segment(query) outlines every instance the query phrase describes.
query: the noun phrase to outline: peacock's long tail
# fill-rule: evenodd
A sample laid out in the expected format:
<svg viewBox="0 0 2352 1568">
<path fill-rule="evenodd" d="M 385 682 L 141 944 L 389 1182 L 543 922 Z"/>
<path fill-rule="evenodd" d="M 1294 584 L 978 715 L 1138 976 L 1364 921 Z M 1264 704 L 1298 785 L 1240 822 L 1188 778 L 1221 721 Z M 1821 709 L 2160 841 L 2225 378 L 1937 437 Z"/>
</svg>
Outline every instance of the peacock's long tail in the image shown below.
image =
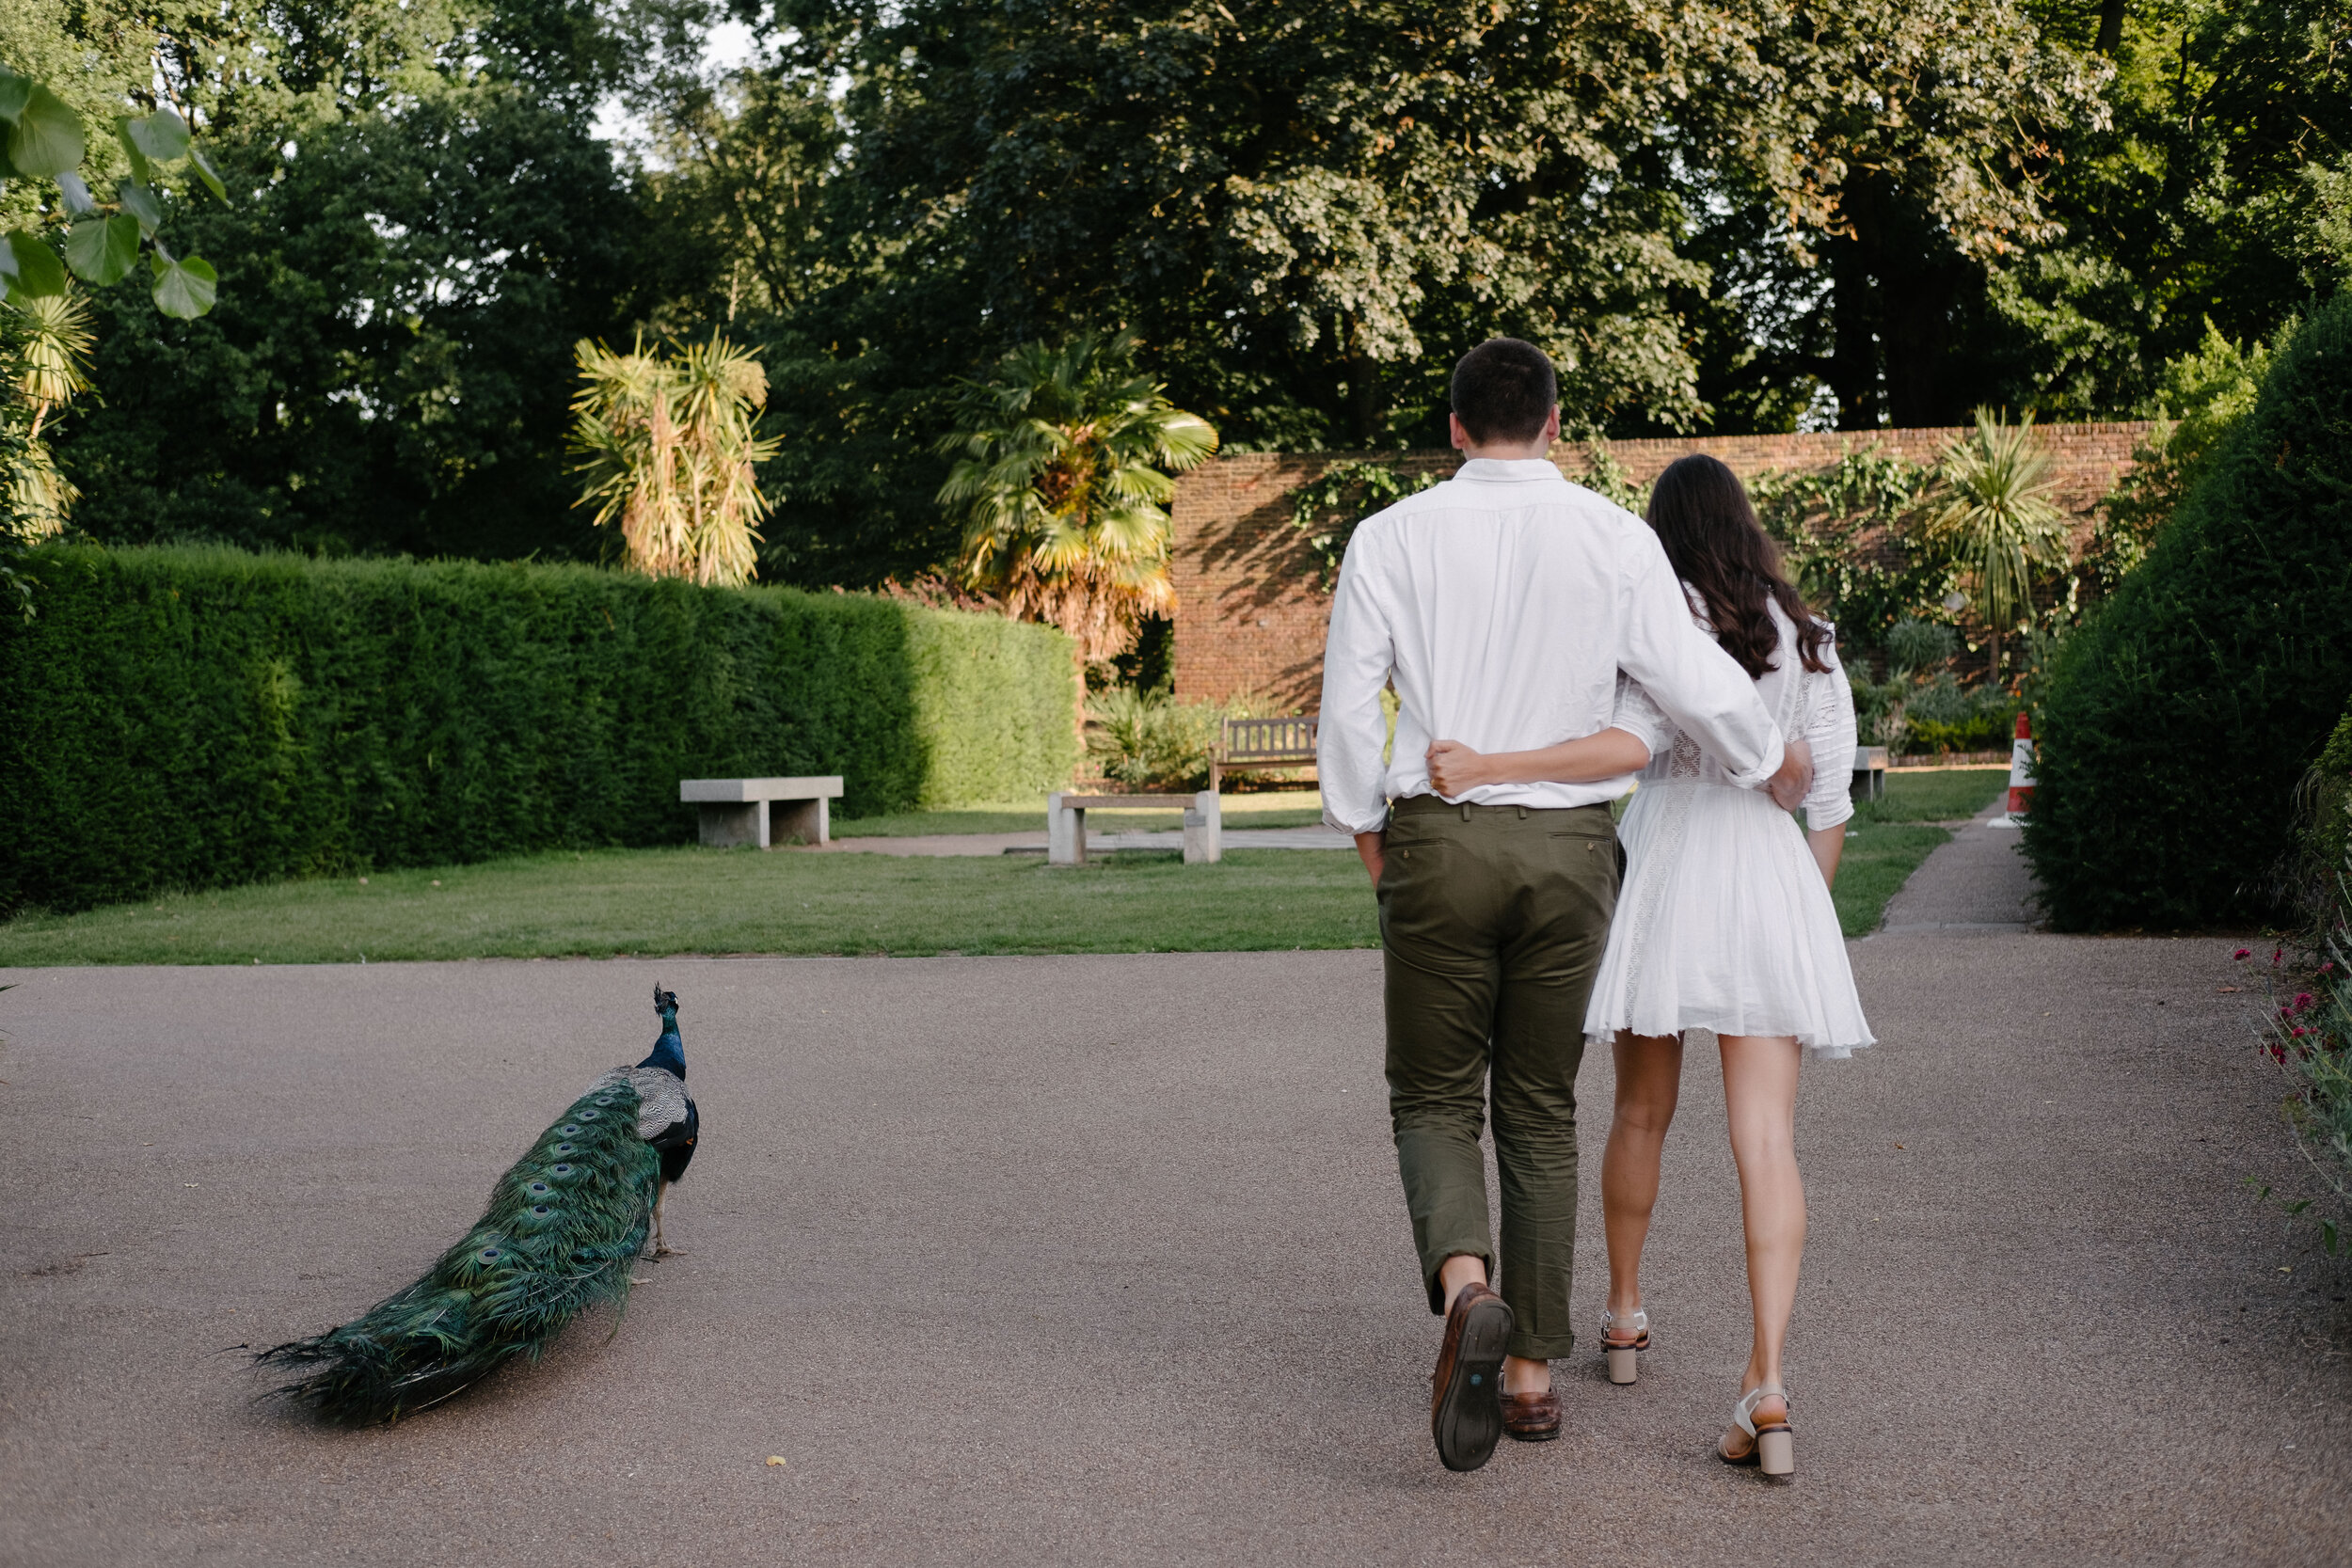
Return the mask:
<svg viewBox="0 0 2352 1568">
<path fill-rule="evenodd" d="M 601 1301 L 626 1304 L 633 1261 L 644 1243 L 659 1183 L 660 1156 L 637 1132 L 638 1097 L 633 1088 L 606 1081 L 577 1101 L 497 1182 L 485 1215 L 421 1278 L 341 1328 L 259 1353 L 257 1362 L 301 1372 L 277 1391 L 338 1423 L 359 1425 L 391 1421 L 450 1397 L 519 1354 L 536 1359 L 568 1321 Z"/>
</svg>

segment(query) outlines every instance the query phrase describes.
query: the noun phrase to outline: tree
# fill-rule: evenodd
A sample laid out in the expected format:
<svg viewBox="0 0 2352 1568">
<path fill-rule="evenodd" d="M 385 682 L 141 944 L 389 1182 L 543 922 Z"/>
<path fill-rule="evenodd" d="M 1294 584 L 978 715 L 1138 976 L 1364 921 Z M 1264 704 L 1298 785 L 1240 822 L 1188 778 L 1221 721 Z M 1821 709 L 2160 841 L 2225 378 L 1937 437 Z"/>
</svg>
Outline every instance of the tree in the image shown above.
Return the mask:
<svg viewBox="0 0 2352 1568">
<path fill-rule="evenodd" d="M 755 569 L 756 521 L 770 511 L 755 472 L 781 445 L 756 436 L 757 418 L 767 400 L 766 376 L 757 361 L 715 333 L 706 344 L 689 344 L 672 360 L 645 352 L 642 340 L 625 356 L 583 340 L 575 350 L 584 386 L 575 400 L 571 450 L 586 458 L 577 467 L 587 476 L 580 505 L 594 505 L 598 526 L 618 526 L 628 565 L 649 576 L 683 578 L 701 584 L 739 585 L 749 580 Z"/>
<path fill-rule="evenodd" d="M 998 594 L 1015 616 L 1052 623 L 1073 638 L 1084 660 L 1102 662 L 1133 649 L 1141 617 L 1173 608 L 1168 566 L 1172 481 L 1164 470 L 1186 471 L 1215 452 L 1217 436 L 1205 420 L 1172 406 L 1159 386 L 1134 368 L 1135 338 L 1123 333 L 1106 341 L 1083 333 L 1057 349 L 1034 341 L 1005 354 L 989 381 L 965 383 L 956 404 L 957 428 L 937 442 L 942 454 L 961 454 L 937 498 L 964 519 L 961 562 L 967 582 Z"/>
<path fill-rule="evenodd" d="M 628 65 L 613 27 L 572 0 L 437 0 L 433 5 L 306 8 L 157 0 L 136 7 L 32 0 L 72 57 L 92 59 L 114 91 L 152 90 L 199 127 L 237 205 L 193 210 L 171 223 L 221 269 L 221 303 L 200 323 L 158 320 L 115 293 L 95 295 L 99 405 L 80 414 L 57 449 L 61 467 L 84 491 L 76 524 L 101 540 L 209 537 L 252 546 L 466 556 L 593 556 L 596 531 L 573 512 L 564 448 L 577 339 L 628 336 L 644 235 L 609 149 L 592 135 L 596 103 Z"/>
<path fill-rule="evenodd" d="M 0 345 L 6 345 L 8 404 L 0 413 L 0 428 L 8 445 L 4 517 L 14 539 L 29 543 L 53 536 L 62 530 L 79 492 L 57 467 L 51 443 L 42 437 L 52 417 L 90 386 L 87 373 L 92 339 L 87 305 L 71 291 L 11 302 L 0 325 Z"/>
<path fill-rule="evenodd" d="M 1990 631 L 1992 669 L 1998 676 L 2001 636 L 2032 614 L 2033 570 L 2065 565 L 2069 515 L 2049 498 L 2057 480 L 2049 453 L 2034 436 L 2031 416 L 2011 426 L 1980 407 L 1973 435 L 1950 442 L 1939 460 L 1936 495 L 1925 516 L 1926 534 L 1961 564 L 1969 597 Z"/>
</svg>

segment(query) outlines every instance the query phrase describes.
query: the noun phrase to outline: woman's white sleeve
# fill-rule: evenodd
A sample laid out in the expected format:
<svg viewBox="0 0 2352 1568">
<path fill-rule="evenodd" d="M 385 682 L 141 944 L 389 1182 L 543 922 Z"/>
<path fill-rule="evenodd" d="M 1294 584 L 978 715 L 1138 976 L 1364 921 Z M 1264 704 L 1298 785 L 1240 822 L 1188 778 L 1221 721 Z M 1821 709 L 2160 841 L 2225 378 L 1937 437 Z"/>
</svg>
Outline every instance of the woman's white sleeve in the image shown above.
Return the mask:
<svg viewBox="0 0 2352 1568">
<path fill-rule="evenodd" d="M 1853 815 L 1850 786 L 1857 748 L 1857 727 L 1854 705 L 1847 675 L 1836 657 L 1834 641 L 1824 641 L 1821 653 L 1829 667 L 1824 673 L 1803 672 L 1801 677 L 1812 686 L 1804 737 L 1810 746 L 1815 771 L 1814 782 L 1804 802 L 1808 829 L 1824 829 L 1843 823 Z"/>
<path fill-rule="evenodd" d="M 1610 727 L 1625 731 L 1642 739 L 1653 757 L 1664 747 L 1671 730 L 1671 722 L 1641 684 L 1620 671 Z"/>
</svg>

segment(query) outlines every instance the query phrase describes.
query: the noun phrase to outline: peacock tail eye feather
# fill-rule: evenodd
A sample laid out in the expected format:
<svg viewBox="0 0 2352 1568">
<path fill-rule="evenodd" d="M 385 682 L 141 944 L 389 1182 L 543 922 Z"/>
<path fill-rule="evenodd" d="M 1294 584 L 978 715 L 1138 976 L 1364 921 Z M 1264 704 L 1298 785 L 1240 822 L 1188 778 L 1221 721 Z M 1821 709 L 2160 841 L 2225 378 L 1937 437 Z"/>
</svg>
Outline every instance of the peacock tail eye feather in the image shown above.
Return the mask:
<svg viewBox="0 0 2352 1568">
<path fill-rule="evenodd" d="M 564 1325 L 596 1304 L 625 1301 L 660 1182 L 660 1155 L 636 1133 L 642 1101 L 632 1084 L 612 1081 L 573 1103 L 496 1182 L 485 1212 L 422 1278 L 330 1333 L 262 1353 L 263 1362 L 294 1370 L 294 1379 L 278 1391 L 340 1422 L 365 1424 L 398 1418 L 437 1403 L 518 1355 L 535 1359 Z"/>
</svg>

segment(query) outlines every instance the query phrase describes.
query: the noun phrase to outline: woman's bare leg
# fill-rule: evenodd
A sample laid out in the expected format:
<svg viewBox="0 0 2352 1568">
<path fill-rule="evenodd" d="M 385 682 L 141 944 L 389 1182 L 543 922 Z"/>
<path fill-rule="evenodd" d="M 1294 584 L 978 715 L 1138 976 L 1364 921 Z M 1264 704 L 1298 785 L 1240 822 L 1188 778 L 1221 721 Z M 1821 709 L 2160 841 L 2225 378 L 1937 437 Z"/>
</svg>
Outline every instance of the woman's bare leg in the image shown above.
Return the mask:
<svg viewBox="0 0 2352 1568">
<path fill-rule="evenodd" d="M 1797 1285 L 1806 1227 L 1804 1196 L 1793 1147 L 1793 1111 L 1801 1053 L 1794 1037 L 1724 1036 L 1720 1037 L 1730 1138 L 1741 1186 L 1743 1219 L 1754 1319 L 1754 1349 L 1741 1386 L 1742 1394 L 1765 1382 L 1781 1383 L 1783 1348 Z"/>
<path fill-rule="evenodd" d="M 1638 1037 L 1621 1030 L 1614 1040 L 1615 1084 L 1614 1111 L 1602 1165 L 1602 1197 L 1610 1277 L 1608 1309 L 1620 1321 L 1643 1304 L 1639 1267 L 1660 1186 L 1662 1142 L 1676 1111 L 1683 1050 L 1679 1037 Z"/>
</svg>

